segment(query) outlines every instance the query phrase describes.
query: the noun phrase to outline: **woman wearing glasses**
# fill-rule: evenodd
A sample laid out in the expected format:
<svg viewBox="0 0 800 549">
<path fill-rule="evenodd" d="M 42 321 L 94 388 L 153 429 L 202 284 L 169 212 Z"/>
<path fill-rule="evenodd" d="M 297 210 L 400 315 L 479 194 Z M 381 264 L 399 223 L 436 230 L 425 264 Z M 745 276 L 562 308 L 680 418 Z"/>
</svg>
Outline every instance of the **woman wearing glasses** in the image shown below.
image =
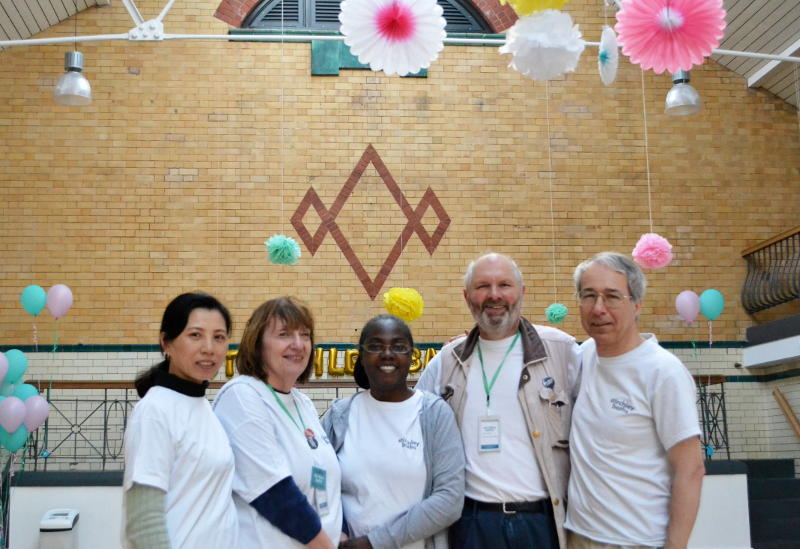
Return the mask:
<svg viewBox="0 0 800 549">
<path fill-rule="evenodd" d="M 335 402 L 323 418 L 323 426 L 337 453 L 342 471 L 342 502 L 349 539 L 341 543 L 340 547 L 363 549 L 403 548 L 410 549 L 447 548 L 447 527 L 460 517 L 463 502 L 465 458 L 460 433 L 450 407 L 436 395 L 408 388 L 407 381 L 414 342 L 409 327 L 399 318 L 385 314 L 371 319 L 362 329 L 354 377 L 359 386 L 367 390 Z"/>
<path fill-rule="evenodd" d="M 235 460 L 233 491 L 240 529 L 239 547 L 333 549 L 341 536 L 342 515 L 340 495 L 340 471 L 336 456 L 321 427 L 316 409 L 310 399 L 296 388 L 295 383 L 307 381 L 313 364 L 314 326 L 312 315 L 308 307 L 292 297 L 282 297 L 266 301 L 253 312 L 244 330 L 236 360 L 238 376 L 226 383 L 215 399 L 214 410 L 228 435 Z"/>
</svg>

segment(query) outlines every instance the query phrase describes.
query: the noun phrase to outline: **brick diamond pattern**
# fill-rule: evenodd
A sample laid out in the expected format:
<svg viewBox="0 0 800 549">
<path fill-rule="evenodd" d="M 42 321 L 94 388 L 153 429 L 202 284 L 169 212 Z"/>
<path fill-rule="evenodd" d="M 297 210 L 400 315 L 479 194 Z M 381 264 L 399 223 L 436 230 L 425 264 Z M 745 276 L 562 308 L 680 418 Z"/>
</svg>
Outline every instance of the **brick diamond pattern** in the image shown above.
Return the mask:
<svg viewBox="0 0 800 549">
<path fill-rule="evenodd" d="M 324 205 L 313 187 L 309 188 L 291 219 L 292 224 L 304 244 L 313 256 L 319 248 L 328 233 L 330 234 L 340 249 L 371 299 L 375 299 L 403 251 L 411 236 L 416 233 L 431 256 L 445 234 L 451 220 L 432 189 L 427 188 L 416 208 L 412 208 L 400 188 L 374 148 L 370 143 L 367 147 L 329 209 Z M 408 221 L 401 231 L 394 245 L 374 279 L 369 276 L 336 222 L 336 218 L 351 195 L 366 169 L 371 163 Z M 322 221 L 312 236 L 302 220 L 312 206 Z M 431 235 L 423 225 L 422 220 L 430 207 L 440 221 Z"/>
</svg>

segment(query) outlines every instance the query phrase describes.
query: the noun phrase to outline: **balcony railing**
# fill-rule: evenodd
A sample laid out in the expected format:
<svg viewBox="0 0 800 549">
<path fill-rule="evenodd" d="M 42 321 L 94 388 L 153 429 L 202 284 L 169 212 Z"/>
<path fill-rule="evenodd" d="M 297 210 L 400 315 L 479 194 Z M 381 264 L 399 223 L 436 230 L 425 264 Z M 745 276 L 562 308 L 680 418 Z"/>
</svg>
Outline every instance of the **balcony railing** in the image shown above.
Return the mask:
<svg viewBox="0 0 800 549">
<path fill-rule="evenodd" d="M 31 435 L 25 448 L 20 454 L 20 465 L 27 471 L 97 471 L 120 470 L 124 469 L 123 440 L 128 418 L 134 406 L 139 399 L 132 382 L 96 381 L 48 381 L 28 380 L 33 385 L 42 387 L 42 393 L 50 402 L 50 411 L 47 421 Z M 334 398 L 351 394 L 355 386 L 352 381 L 321 381 L 310 381 L 300 387 L 304 390 L 334 389 Z M 212 382 L 210 387 L 212 397 L 224 382 Z"/>
<path fill-rule="evenodd" d="M 51 407 L 49 417 L 43 426 L 32 434 L 25 449 L 18 455 L 21 468 L 30 471 L 111 471 L 124 469 L 123 440 L 128 418 L 138 398 L 131 382 L 95 381 L 70 381 L 38 382 L 34 380 L 34 384 L 40 383 Z M 699 376 L 697 380 L 698 410 L 701 418 L 703 446 L 709 450 L 708 457 L 719 452 L 729 452 L 723 376 Z M 326 381 L 308 381 L 301 388 L 313 397 L 317 390 L 327 390 L 321 398 L 327 404 L 331 396 L 335 398 L 352 394 L 355 386 L 352 381 Z M 212 397 L 223 382 L 212 382 L 210 387 Z"/>
<path fill-rule="evenodd" d="M 790 230 L 743 251 L 742 256 L 746 260 L 748 268 L 746 279 L 742 291 L 742 304 L 746 311 L 751 314 L 800 298 L 800 225 Z"/>
</svg>

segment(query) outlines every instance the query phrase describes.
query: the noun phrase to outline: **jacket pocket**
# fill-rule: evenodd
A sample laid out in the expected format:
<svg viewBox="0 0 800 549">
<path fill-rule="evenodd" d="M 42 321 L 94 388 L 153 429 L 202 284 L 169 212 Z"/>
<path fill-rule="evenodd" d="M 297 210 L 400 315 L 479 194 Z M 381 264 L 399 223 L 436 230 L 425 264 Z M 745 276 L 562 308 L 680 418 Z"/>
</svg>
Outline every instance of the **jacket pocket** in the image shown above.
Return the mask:
<svg viewBox="0 0 800 549">
<path fill-rule="evenodd" d="M 560 390 L 556 387 L 551 387 L 543 386 L 539 392 L 539 396 L 543 403 L 548 408 L 545 415 L 548 431 L 553 447 L 569 449 L 569 437 L 571 413 L 571 406 L 568 396 L 564 390 Z"/>
</svg>

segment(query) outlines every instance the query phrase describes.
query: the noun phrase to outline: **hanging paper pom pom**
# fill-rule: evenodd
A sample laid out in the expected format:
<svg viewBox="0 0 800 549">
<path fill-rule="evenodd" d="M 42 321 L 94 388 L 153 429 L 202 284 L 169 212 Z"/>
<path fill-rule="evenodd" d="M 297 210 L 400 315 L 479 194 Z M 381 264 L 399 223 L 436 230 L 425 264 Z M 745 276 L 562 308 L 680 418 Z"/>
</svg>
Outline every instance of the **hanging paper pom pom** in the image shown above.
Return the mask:
<svg viewBox="0 0 800 549">
<path fill-rule="evenodd" d="M 616 13 L 617 23 L 615 27 L 624 54 L 629 57 L 632 63 L 639 64 L 643 70 L 651 69 L 658 74 L 666 70 L 672 73 L 691 69 L 693 65 L 698 65 L 718 47 L 726 26 L 723 0 L 628 0 L 621 3 L 621 9 Z"/>
<path fill-rule="evenodd" d="M 553 303 L 546 308 L 546 315 L 548 322 L 554 324 L 558 324 L 562 322 L 568 314 L 568 308 L 560 303 Z"/>
<path fill-rule="evenodd" d="M 598 68 L 602 82 L 607 86 L 613 83 L 615 79 L 618 67 L 618 57 L 619 55 L 616 34 L 609 26 L 604 25 L 601 36 L 598 58 Z"/>
<path fill-rule="evenodd" d="M 443 9 L 435 0 L 343 0 L 339 17 L 341 24 L 340 31 L 344 36 L 344 42 L 361 63 L 368 64 L 373 71 L 383 70 L 387 75 L 397 74 L 401 76 L 417 72 L 421 69 L 429 67 L 444 47 L 446 20 L 442 17 Z"/>
<path fill-rule="evenodd" d="M 635 262 L 644 268 L 655 269 L 666 267 L 672 261 L 671 245 L 668 240 L 655 233 L 647 233 L 642 235 L 633 250 L 632 255 Z"/>
<path fill-rule="evenodd" d="M 301 255 L 301 251 L 297 242 L 293 239 L 284 235 L 277 234 L 270 237 L 265 243 L 265 245 L 269 260 L 273 263 L 279 264 L 292 265 L 298 261 Z"/>
<path fill-rule="evenodd" d="M 391 314 L 398 317 L 407 322 L 413 321 L 421 316 L 424 310 L 424 302 L 422 297 L 417 290 L 410 288 L 403 288 L 395 287 L 384 293 L 383 298 L 386 310 Z"/>
<path fill-rule="evenodd" d="M 534 80 L 549 80 L 575 70 L 585 45 L 577 25 L 573 25 L 571 17 L 565 13 L 554 10 L 546 10 L 521 18 L 507 31 L 505 44 L 499 48 L 500 53 L 511 53 L 513 57 L 510 66 L 525 76 Z"/>
<path fill-rule="evenodd" d="M 521 17 L 529 15 L 535 12 L 547 9 L 560 10 L 567 1 L 568 0 L 500 0 L 501 5 L 505 5 L 509 2 L 517 15 Z"/>
</svg>

